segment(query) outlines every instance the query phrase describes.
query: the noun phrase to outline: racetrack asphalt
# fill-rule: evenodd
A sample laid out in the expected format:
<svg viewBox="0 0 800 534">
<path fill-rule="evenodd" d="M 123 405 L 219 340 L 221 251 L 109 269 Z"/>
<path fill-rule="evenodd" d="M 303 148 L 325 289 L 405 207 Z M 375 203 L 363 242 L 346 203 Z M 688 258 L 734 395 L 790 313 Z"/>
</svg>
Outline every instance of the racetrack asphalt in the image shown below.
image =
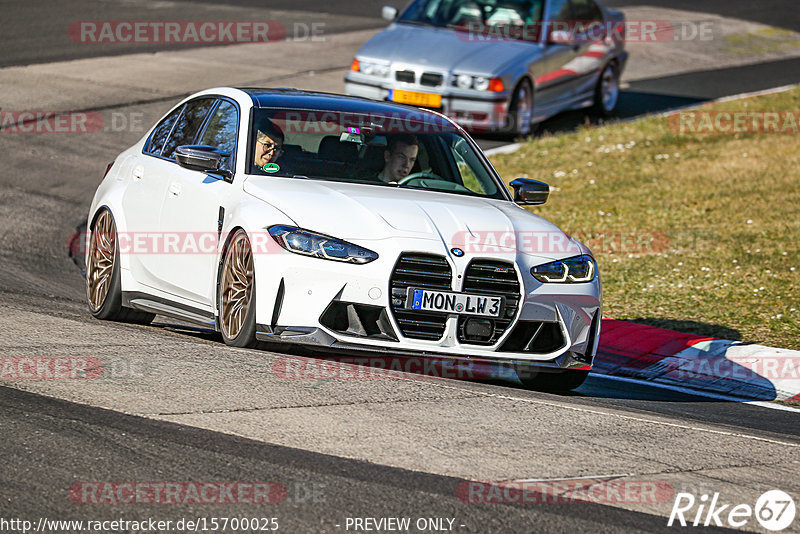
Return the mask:
<svg viewBox="0 0 800 534">
<path fill-rule="evenodd" d="M 65 254 L 65 238 L 82 218 L 107 161 L 143 134 L 130 128 L 91 136 L 49 135 L 0 135 L 5 170 L 0 173 L 0 253 L 5 267 L 0 272 L 0 339 L 4 357 L 97 357 L 110 366 L 146 371 L 98 381 L 3 381 L 0 388 L 0 437 L 4 466 L 0 473 L 0 517 L 78 519 L 266 515 L 279 516 L 283 531 L 336 533 L 345 517 L 453 517 L 464 532 L 664 532 L 672 503 L 636 503 L 518 505 L 464 504 L 453 489 L 462 481 L 615 476 L 619 480 L 657 480 L 688 491 L 720 491 L 728 502 L 753 502 L 762 492 L 776 487 L 799 497 L 800 419 L 797 413 L 708 399 L 593 377 L 575 394 L 560 396 L 522 390 L 512 383 L 420 379 L 356 381 L 287 381 L 275 376 L 273 364 L 285 354 L 229 349 L 214 336 L 161 321 L 149 328 L 93 321 L 86 312 L 81 277 Z M 261 9 L 287 9 L 290 3 L 232 2 L 98 2 L 87 12 L 85 3 L 27 3 L 25 9 L 6 11 L 15 30 L 2 36 L 6 65 L 105 56 L 108 50 L 70 47 L 61 34 L 65 22 L 89 15 L 94 20 L 119 19 L 131 12 L 146 20 L 149 8 L 162 4 L 177 18 L 223 16 L 274 16 Z M 192 77 L 148 92 L 144 82 L 135 88 L 110 74 L 113 63 L 96 78 L 63 81 L 63 70 L 49 78 L 47 68 L 0 72 L 6 108 L 53 109 L 105 106 L 104 113 L 120 112 L 150 124 L 203 78 Z M 68 488 L 79 481 L 278 481 L 296 495 L 275 507 L 217 506 L 78 505 L 69 500 Z M 695 101 L 800 81 L 795 59 L 631 81 L 628 91 L 640 93 L 645 111 L 673 102 Z M 345 31 L 382 26 L 378 18 L 361 16 L 362 3 L 331 3 L 330 29 Z M 736 1 L 669 7 L 709 11 L 728 16 L 744 13 L 755 4 Z M 773 2 L 785 25 L 793 24 L 788 2 Z M 299 498 L 310 487 L 323 489 L 317 503 Z M 310 12 L 287 15 L 301 20 L 318 20 Z M 179 69 L 189 63 L 173 58 Z M 268 77 L 261 69 L 252 79 Z"/>
</svg>

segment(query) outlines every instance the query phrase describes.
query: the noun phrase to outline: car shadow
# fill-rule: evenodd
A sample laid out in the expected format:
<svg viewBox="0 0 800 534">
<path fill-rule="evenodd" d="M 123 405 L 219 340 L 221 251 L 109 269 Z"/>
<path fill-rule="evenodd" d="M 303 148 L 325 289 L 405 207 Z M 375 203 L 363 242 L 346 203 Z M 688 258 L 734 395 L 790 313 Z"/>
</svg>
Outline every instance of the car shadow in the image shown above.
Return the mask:
<svg viewBox="0 0 800 534">
<path fill-rule="evenodd" d="M 580 127 L 589 126 L 598 126 L 676 110 L 689 106 L 700 104 L 708 100 L 698 98 L 632 90 L 622 90 L 620 96 L 620 100 L 616 111 L 611 118 L 601 118 L 584 109 L 564 112 L 538 124 L 533 134 L 526 138 L 521 139 L 516 135 L 508 133 L 474 133 L 473 136 L 484 150 L 495 148 L 517 141 L 523 141 L 549 135 L 576 132 Z"/>
<path fill-rule="evenodd" d="M 671 319 L 652 317 L 637 317 L 635 318 L 627 318 L 625 321 L 664 329 L 673 330 L 683 333 L 694 334 L 699 336 L 736 341 L 740 341 L 742 338 L 741 333 L 735 329 L 719 325 L 691 320 Z"/>
</svg>

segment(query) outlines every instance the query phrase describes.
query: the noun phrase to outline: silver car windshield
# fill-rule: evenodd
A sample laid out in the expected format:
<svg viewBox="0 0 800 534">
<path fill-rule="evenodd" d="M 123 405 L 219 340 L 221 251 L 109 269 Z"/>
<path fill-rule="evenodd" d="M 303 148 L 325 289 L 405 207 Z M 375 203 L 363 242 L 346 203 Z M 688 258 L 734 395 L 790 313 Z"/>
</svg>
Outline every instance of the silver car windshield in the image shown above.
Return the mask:
<svg viewBox="0 0 800 534">
<path fill-rule="evenodd" d="M 409 188 L 501 199 L 506 199 L 501 184 L 473 146 L 456 127 L 445 120 L 419 112 L 404 113 L 398 116 L 301 110 L 256 109 L 249 135 L 250 174 L 294 177 L 402 188 Z"/>
<path fill-rule="evenodd" d="M 401 23 L 446 27 L 464 31 L 515 38 L 521 40 L 538 41 L 544 7 L 544 0 L 416 0 L 402 15 L 397 21 Z"/>
</svg>

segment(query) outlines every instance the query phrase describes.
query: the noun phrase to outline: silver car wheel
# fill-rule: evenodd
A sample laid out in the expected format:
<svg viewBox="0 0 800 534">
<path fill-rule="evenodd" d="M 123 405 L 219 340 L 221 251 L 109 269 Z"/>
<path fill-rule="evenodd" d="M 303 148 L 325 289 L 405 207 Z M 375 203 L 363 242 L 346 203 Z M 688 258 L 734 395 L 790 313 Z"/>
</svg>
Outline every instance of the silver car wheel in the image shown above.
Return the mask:
<svg viewBox="0 0 800 534">
<path fill-rule="evenodd" d="M 616 107 L 618 102 L 620 90 L 618 76 L 613 65 L 608 65 L 603 72 L 601 82 L 601 94 L 602 104 L 604 111 L 609 112 L 613 111 Z"/>
</svg>

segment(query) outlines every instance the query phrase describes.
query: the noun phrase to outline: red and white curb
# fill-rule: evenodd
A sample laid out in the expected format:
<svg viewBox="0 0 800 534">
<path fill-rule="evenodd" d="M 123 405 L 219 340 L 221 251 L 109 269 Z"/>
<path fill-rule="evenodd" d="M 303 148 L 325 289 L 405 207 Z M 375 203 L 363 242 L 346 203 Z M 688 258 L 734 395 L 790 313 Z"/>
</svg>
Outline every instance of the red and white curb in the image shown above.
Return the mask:
<svg viewBox="0 0 800 534">
<path fill-rule="evenodd" d="M 711 338 L 622 321 L 607 319 L 603 321 L 597 355 L 594 362 L 593 373 L 606 376 L 641 381 L 670 388 L 707 393 L 730 398 L 755 401 L 787 401 L 800 402 L 800 351 L 779 349 L 742 342 Z"/>
</svg>

